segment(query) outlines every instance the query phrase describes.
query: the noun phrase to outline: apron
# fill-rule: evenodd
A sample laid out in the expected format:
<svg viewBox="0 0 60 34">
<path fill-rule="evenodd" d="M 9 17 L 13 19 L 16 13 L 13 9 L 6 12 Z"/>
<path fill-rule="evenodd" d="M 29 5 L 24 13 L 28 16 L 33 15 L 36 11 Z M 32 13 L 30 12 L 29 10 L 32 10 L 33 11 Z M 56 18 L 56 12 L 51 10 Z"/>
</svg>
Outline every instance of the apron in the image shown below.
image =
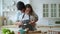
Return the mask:
<svg viewBox="0 0 60 34">
<path fill-rule="evenodd" d="M 23 20 L 22 23 L 25 24 L 27 24 L 25 25 L 19 26 L 20 29 L 21 26 L 24 30 L 26 28 L 24 27 L 28 24 L 29 24 L 30 20 L 30 16 L 29 14 L 29 19 L 27 20 Z M 22 19 L 24 18 L 25 14 L 23 14 Z"/>
<path fill-rule="evenodd" d="M 30 16 L 29 14 L 29 19 L 27 20 L 23 20 L 22 23 L 24 24 L 28 24 L 30 21 Z M 25 14 L 22 16 L 22 20 L 24 18 Z"/>
<path fill-rule="evenodd" d="M 33 31 L 37 29 L 35 27 L 29 26 L 28 25 L 30 21 L 30 14 L 29 16 L 29 20 L 23 20 L 22 23 L 25 24 L 27 25 L 24 25 L 21 26 L 23 30 L 24 28 L 25 30 L 26 26 L 27 26 L 31 29 L 30 27 L 32 27 L 33 30 Z M 23 14 L 22 19 L 24 18 L 25 14 Z M 31 30 L 31 31 L 32 31 L 32 30 Z"/>
</svg>

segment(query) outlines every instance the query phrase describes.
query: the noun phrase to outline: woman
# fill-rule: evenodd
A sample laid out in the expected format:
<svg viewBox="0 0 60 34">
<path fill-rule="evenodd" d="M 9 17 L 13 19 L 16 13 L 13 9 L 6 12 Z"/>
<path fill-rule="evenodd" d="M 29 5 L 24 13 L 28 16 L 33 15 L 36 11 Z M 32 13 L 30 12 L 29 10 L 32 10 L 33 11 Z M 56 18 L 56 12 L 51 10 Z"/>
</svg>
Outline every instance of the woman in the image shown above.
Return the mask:
<svg viewBox="0 0 60 34">
<path fill-rule="evenodd" d="M 34 31 L 35 29 L 36 22 L 38 21 L 38 17 L 34 11 L 33 10 L 31 5 L 29 4 L 27 4 L 26 7 L 25 14 L 29 15 L 29 19 L 30 21 L 28 25 L 26 25 L 26 28 L 29 28 L 29 30 Z"/>
</svg>

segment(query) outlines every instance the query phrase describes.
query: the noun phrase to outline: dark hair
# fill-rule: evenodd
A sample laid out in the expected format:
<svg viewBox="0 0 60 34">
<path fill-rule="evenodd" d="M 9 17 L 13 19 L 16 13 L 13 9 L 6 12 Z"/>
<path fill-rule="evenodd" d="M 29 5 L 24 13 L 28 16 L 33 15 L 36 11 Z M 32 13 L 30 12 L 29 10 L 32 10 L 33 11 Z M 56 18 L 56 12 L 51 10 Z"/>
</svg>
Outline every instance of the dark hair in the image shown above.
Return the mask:
<svg viewBox="0 0 60 34">
<path fill-rule="evenodd" d="M 32 6 L 30 4 L 26 4 L 27 5 L 24 7 L 29 8 L 32 10 L 29 12 L 31 16 L 33 12 Z"/>
<path fill-rule="evenodd" d="M 17 4 L 17 9 L 20 10 L 25 9 L 25 6 L 23 2 L 19 1 Z"/>
</svg>

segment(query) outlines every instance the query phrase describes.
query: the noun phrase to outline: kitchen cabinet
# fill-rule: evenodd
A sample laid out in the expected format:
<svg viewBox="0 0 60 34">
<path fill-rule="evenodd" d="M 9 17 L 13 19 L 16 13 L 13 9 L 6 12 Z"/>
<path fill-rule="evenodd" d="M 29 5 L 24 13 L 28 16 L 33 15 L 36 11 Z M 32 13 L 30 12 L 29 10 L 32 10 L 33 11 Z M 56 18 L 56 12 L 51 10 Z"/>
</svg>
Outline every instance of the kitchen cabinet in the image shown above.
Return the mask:
<svg viewBox="0 0 60 34">
<path fill-rule="evenodd" d="M 60 16 L 60 3 L 59 5 L 59 18 Z"/>
<path fill-rule="evenodd" d="M 44 33 L 42 34 L 49 33 L 54 33 L 58 32 L 59 34 L 60 30 L 60 26 L 39 26 L 39 29 L 37 25 L 37 30 L 32 32 L 33 31 L 30 31 L 26 34 L 40 34 Z M 6 28 L 11 29 L 9 30 L 16 32 L 14 33 L 18 33 L 18 30 L 21 28 L 19 28 L 15 25 L 9 25 L 7 26 L 2 26 L 2 28 Z M 50 29 L 50 27 L 51 27 L 51 28 Z"/>
<path fill-rule="evenodd" d="M 44 19 L 45 17 L 52 18 L 60 18 L 60 4 L 43 4 L 43 15 Z"/>
<path fill-rule="evenodd" d="M 43 4 L 43 17 L 49 17 L 48 14 L 49 14 L 48 11 L 48 4 Z"/>
</svg>

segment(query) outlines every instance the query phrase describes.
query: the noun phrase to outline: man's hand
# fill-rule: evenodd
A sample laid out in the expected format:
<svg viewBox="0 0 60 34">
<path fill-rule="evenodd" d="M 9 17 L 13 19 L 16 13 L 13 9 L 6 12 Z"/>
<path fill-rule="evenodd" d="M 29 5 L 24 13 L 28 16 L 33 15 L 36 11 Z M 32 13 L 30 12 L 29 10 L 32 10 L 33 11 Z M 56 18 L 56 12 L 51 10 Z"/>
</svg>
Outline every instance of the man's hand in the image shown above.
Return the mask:
<svg viewBox="0 0 60 34">
<path fill-rule="evenodd" d="M 21 22 L 17 22 L 14 24 L 19 26 L 24 24 Z"/>
</svg>

